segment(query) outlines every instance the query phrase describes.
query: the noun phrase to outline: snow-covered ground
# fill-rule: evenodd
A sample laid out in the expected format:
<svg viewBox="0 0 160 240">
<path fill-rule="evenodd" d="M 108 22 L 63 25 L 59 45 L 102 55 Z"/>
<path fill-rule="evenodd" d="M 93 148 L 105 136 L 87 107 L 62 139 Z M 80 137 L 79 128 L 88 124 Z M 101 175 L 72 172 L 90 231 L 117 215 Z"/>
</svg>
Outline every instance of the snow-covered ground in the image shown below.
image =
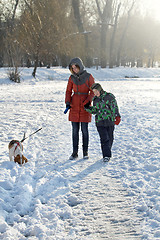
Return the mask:
<svg viewBox="0 0 160 240">
<path fill-rule="evenodd" d="M 0 111 L 1 115 L 0 134 L 0 239 L 7 240 L 22 240 L 26 239 L 35 240 L 70 240 L 107 239 L 116 240 L 160 239 L 160 174 L 159 170 L 160 164 L 160 120 L 160 69 L 130 68 L 102 69 L 97 70 L 93 68 L 88 70 L 103 87 L 107 91 L 111 92 L 116 96 L 122 118 L 120 125 L 116 126 L 113 150 L 113 157 L 109 163 L 102 163 L 99 137 L 94 122 L 94 116 L 89 126 L 90 139 L 89 150 L 90 159 L 82 160 L 81 136 L 80 138 L 79 159 L 75 161 L 67 160 L 72 152 L 71 131 L 71 125 L 68 119 L 68 115 L 63 113 L 65 106 L 64 102 L 66 85 L 70 74 L 68 70 L 58 67 L 49 69 L 44 68 L 38 69 L 36 80 L 31 77 L 32 69 L 21 69 L 22 82 L 18 84 L 12 82 L 7 79 L 7 70 L 0 68 Z M 30 161 L 22 167 L 9 161 L 8 148 L 9 141 L 13 139 L 22 140 L 24 131 L 27 137 L 42 126 L 41 131 L 24 141 L 24 154 Z"/>
</svg>

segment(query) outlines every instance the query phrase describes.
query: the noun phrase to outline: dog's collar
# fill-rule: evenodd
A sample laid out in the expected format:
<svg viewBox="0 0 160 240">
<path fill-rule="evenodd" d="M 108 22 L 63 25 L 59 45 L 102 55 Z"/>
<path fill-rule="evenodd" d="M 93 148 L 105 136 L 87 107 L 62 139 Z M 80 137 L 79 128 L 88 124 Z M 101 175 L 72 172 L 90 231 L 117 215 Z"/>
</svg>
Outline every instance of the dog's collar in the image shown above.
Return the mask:
<svg viewBox="0 0 160 240">
<path fill-rule="evenodd" d="M 18 142 L 14 142 L 17 144 L 14 151 L 14 153 L 19 145 L 20 147 L 20 143 Z"/>
</svg>

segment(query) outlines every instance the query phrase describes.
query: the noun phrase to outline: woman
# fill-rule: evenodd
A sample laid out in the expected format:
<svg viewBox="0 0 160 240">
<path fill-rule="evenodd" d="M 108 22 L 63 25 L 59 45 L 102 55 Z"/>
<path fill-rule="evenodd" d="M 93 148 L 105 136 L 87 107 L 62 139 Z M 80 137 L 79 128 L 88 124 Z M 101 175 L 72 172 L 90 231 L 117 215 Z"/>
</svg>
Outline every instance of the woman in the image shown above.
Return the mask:
<svg viewBox="0 0 160 240">
<path fill-rule="evenodd" d="M 117 125 L 120 123 L 121 119 L 119 112 L 117 103 L 115 98 L 114 95 L 103 90 L 103 89 L 99 83 L 94 83 L 91 88 L 93 91 L 95 96 L 93 100 L 93 106 L 89 106 L 90 104 L 88 103 L 84 106 L 87 112 L 92 113 L 90 114 L 95 114 L 95 119 L 97 130 L 99 134 L 101 143 L 101 147 L 103 156 L 103 160 L 104 162 L 108 162 L 110 160 L 111 156 L 111 150 L 113 142 L 114 136 L 113 137 L 115 123 Z"/>
<path fill-rule="evenodd" d="M 67 86 L 65 99 L 66 107 L 70 109 L 69 115 L 69 119 L 72 123 L 72 136 L 73 148 L 73 152 L 69 159 L 72 160 L 77 158 L 78 156 L 79 138 L 79 134 L 80 124 L 81 126 L 82 135 L 83 149 L 83 158 L 88 158 L 88 148 L 89 138 L 88 127 L 88 123 L 91 122 L 91 114 L 85 111 L 84 106 L 86 103 L 91 102 L 94 95 L 93 91 L 89 88 L 94 84 L 94 79 L 92 75 L 87 72 L 84 68 L 83 61 L 79 58 L 74 58 L 70 61 L 69 68 L 71 72 L 71 76 L 69 78 Z"/>
</svg>

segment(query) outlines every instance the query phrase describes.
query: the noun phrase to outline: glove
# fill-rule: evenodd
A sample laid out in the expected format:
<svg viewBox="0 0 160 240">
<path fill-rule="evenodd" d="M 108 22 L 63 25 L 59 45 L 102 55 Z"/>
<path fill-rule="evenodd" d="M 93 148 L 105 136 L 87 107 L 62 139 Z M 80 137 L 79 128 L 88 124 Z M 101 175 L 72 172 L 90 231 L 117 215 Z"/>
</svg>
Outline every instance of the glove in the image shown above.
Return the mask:
<svg viewBox="0 0 160 240">
<path fill-rule="evenodd" d="M 84 108 L 87 108 L 85 109 L 89 108 L 89 107 L 91 103 L 90 101 L 84 105 Z"/>
<path fill-rule="evenodd" d="M 69 101 L 67 104 L 66 102 L 66 108 L 69 109 L 71 108 Z"/>
<path fill-rule="evenodd" d="M 121 121 L 121 117 L 119 116 L 118 115 L 115 119 L 115 125 L 119 125 L 119 124 Z"/>
<path fill-rule="evenodd" d="M 65 115 L 71 107 L 69 102 L 66 103 L 66 108 L 64 112 Z"/>
</svg>

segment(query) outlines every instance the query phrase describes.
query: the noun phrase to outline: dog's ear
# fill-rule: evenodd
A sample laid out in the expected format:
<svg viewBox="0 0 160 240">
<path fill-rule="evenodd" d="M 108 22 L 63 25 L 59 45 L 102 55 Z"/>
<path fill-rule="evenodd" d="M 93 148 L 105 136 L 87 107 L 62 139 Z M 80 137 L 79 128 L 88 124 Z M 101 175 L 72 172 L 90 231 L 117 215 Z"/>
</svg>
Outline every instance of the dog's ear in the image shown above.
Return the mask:
<svg viewBox="0 0 160 240">
<path fill-rule="evenodd" d="M 8 148 L 10 148 L 16 143 L 21 143 L 17 140 L 14 140 L 10 141 L 10 142 L 8 146 Z"/>
<path fill-rule="evenodd" d="M 15 143 L 14 140 L 13 140 L 9 142 L 8 148 L 10 149 L 14 144 Z"/>
<path fill-rule="evenodd" d="M 23 163 L 26 162 L 24 163 L 28 162 L 28 159 L 22 155 L 22 163 Z"/>
</svg>

